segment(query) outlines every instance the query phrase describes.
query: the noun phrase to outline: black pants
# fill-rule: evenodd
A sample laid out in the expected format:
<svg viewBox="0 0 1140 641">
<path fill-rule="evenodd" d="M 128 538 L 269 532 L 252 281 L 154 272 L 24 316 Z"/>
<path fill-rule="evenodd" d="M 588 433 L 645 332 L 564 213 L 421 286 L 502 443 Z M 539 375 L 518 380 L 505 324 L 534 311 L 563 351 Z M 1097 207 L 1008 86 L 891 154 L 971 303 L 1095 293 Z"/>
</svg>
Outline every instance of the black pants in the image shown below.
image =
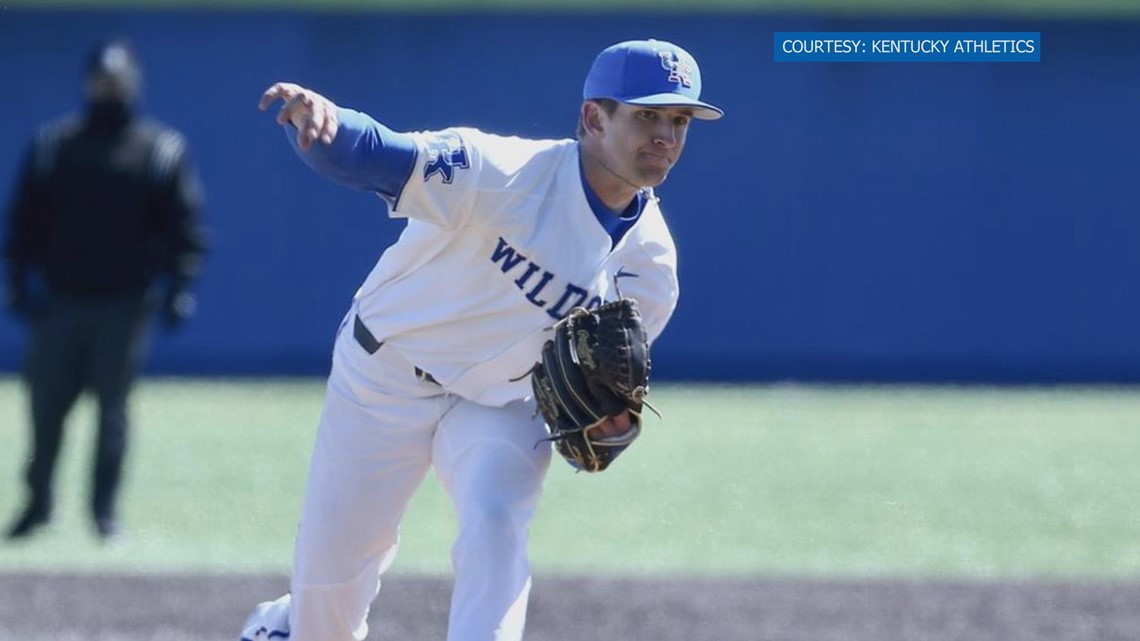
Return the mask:
<svg viewBox="0 0 1140 641">
<path fill-rule="evenodd" d="M 128 440 L 128 399 L 149 341 L 149 333 L 154 307 L 147 296 L 140 295 L 108 300 L 92 300 L 58 297 L 52 300 L 43 314 L 33 322 L 25 369 L 32 420 L 32 440 L 31 457 L 26 470 L 26 479 L 30 493 L 28 509 L 50 513 L 53 499 L 53 478 L 67 416 L 81 393 L 86 389 L 96 394 L 99 409 L 98 432 L 92 472 L 91 510 L 94 518 L 113 518 Z"/>
</svg>

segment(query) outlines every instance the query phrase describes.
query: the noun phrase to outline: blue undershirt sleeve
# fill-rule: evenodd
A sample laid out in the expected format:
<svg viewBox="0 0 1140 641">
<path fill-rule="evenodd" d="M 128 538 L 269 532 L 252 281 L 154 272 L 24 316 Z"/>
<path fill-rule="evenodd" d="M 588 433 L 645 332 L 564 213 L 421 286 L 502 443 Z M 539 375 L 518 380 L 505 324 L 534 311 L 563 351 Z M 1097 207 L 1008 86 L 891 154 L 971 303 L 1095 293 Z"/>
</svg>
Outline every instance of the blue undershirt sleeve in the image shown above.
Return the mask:
<svg viewBox="0 0 1140 641">
<path fill-rule="evenodd" d="M 339 124 L 337 134 L 332 143 L 327 145 L 317 141 L 306 151 L 301 149 L 296 140 L 297 129 L 290 124 L 283 125 L 289 142 L 304 162 L 321 175 L 340 184 L 363 190 L 377 192 L 391 203 L 397 200 L 415 165 L 417 147 L 412 137 L 405 133 L 396 132 L 363 113 L 344 108 L 338 108 Z"/>
</svg>

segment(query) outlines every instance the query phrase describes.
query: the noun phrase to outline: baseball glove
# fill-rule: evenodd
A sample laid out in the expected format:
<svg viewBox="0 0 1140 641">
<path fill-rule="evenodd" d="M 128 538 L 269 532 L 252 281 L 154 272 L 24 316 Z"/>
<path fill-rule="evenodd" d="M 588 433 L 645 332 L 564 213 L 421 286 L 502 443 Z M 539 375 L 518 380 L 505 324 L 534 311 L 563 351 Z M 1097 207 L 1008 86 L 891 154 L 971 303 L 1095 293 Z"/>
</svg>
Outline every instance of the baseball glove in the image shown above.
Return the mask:
<svg viewBox="0 0 1140 641">
<path fill-rule="evenodd" d="M 648 388 L 650 362 L 648 341 L 636 300 L 622 298 L 591 311 L 584 308 L 575 308 L 553 328 L 554 335 L 543 347 L 541 361 L 531 370 L 531 382 L 539 412 L 543 415 L 550 437 L 559 453 L 576 469 L 591 472 L 602 471 L 641 434 L 640 414 Z M 590 433 L 609 417 L 616 416 L 626 410 L 630 412 L 631 425 L 629 430 L 615 437 Z"/>
</svg>

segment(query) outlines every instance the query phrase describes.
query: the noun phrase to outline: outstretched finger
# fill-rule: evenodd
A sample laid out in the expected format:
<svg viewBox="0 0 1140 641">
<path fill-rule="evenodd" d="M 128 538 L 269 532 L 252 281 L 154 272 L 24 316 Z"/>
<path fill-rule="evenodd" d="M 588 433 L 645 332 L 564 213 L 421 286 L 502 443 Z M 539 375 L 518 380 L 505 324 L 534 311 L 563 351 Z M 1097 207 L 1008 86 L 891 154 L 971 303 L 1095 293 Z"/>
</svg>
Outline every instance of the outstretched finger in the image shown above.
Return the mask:
<svg viewBox="0 0 1140 641">
<path fill-rule="evenodd" d="M 301 99 L 304 106 L 305 117 L 299 127 L 301 136 L 299 142 L 303 149 L 309 149 L 314 142 L 318 139 L 324 126 L 326 118 L 322 103 L 313 100 L 311 96 L 306 95 Z"/>
<path fill-rule="evenodd" d="M 335 137 L 339 125 L 335 105 L 326 99 L 319 97 L 314 102 L 311 134 L 313 142 L 320 141 L 325 144 L 330 144 Z"/>
<path fill-rule="evenodd" d="M 268 88 L 261 97 L 259 103 L 259 109 L 263 111 L 267 110 L 272 103 L 278 99 L 282 99 L 287 101 L 296 94 L 296 85 L 278 82 Z"/>
<path fill-rule="evenodd" d="M 320 138 L 324 144 L 331 144 L 335 138 L 339 127 L 339 120 L 335 106 L 326 105 L 326 112 L 324 124 L 322 128 Z"/>
<path fill-rule="evenodd" d="M 313 100 L 311 96 L 306 95 L 304 100 L 308 113 L 308 117 L 305 122 L 304 135 L 305 149 L 309 148 L 312 144 L 319 136 L 325 121 L 325 115 L 322 103 Z"/>
<path fill-rule="evenodd" d="M 276 121 L 282 125 L 292 122 L 294 125 L 298 125 L 295 116 L 299 114 L 304 117 L 307 118 L 311 112 L 311 99 L 309 99 L 305 92 L 295 92 L 288 96 L 285 101 L 278 113 Z"/>
</svg>

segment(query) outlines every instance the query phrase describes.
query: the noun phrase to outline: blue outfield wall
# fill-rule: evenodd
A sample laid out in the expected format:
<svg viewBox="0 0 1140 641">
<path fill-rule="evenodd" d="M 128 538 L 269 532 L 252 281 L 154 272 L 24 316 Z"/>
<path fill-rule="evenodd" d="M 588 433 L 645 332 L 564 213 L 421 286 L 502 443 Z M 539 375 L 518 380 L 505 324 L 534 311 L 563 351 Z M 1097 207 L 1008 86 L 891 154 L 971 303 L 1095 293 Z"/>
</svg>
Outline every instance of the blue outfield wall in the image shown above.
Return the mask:
<svg viewBox="0 0 1140 641">
<path fill-rule="evenodd" d="M 0 191 L 7 199 L 19 156 L 35 125 L 78 104 L 80 57 L 95 40 L 117 33 L 133 38 L 147 66 L 147 109 L 187 133 L 207 190 L 213 246 L 200 288 L 200 316 L 179 334 L 157 335 L 148 372 L 183 374 L 324 374 L 332 336 L 357 285 L 403 225 L 387 219 L 379 199 L 324 183 L 294 157 L 272 117 L 255 109 L 260 92 L 274 80 L 297 80 L 403 130 L 462 124 L 525 136 L 562 137 L 573 133 L 583 76 L 597 50 L 620 39 L 650 36 L 674 40 L 689 48 L 703 65 L 707 96 L 729 113 L 721 123 L 694 123 L 684 159 L 660 193 L 680 250 L 682 305 L 655 350 L 655 375 L 669 379 L 1042 382 L 1140 381 L 1139 217 L 1136 204 L 1140 125 L 1140 23 L 1007 20 L 832 19 L 751 15 L 396 15 L 378 14 L 54 12 L 0 10 L 0 47 L 9 89 L 0 104 Z M 1043 52 L 1038 64 L 931 64 L 773 63 L 773 31 L 938 31 L 1041 31 Z M 7 317 L 0 321 L 0 370 L 18 370 L 23 340 L 21 327 Z"/>
</svg>

